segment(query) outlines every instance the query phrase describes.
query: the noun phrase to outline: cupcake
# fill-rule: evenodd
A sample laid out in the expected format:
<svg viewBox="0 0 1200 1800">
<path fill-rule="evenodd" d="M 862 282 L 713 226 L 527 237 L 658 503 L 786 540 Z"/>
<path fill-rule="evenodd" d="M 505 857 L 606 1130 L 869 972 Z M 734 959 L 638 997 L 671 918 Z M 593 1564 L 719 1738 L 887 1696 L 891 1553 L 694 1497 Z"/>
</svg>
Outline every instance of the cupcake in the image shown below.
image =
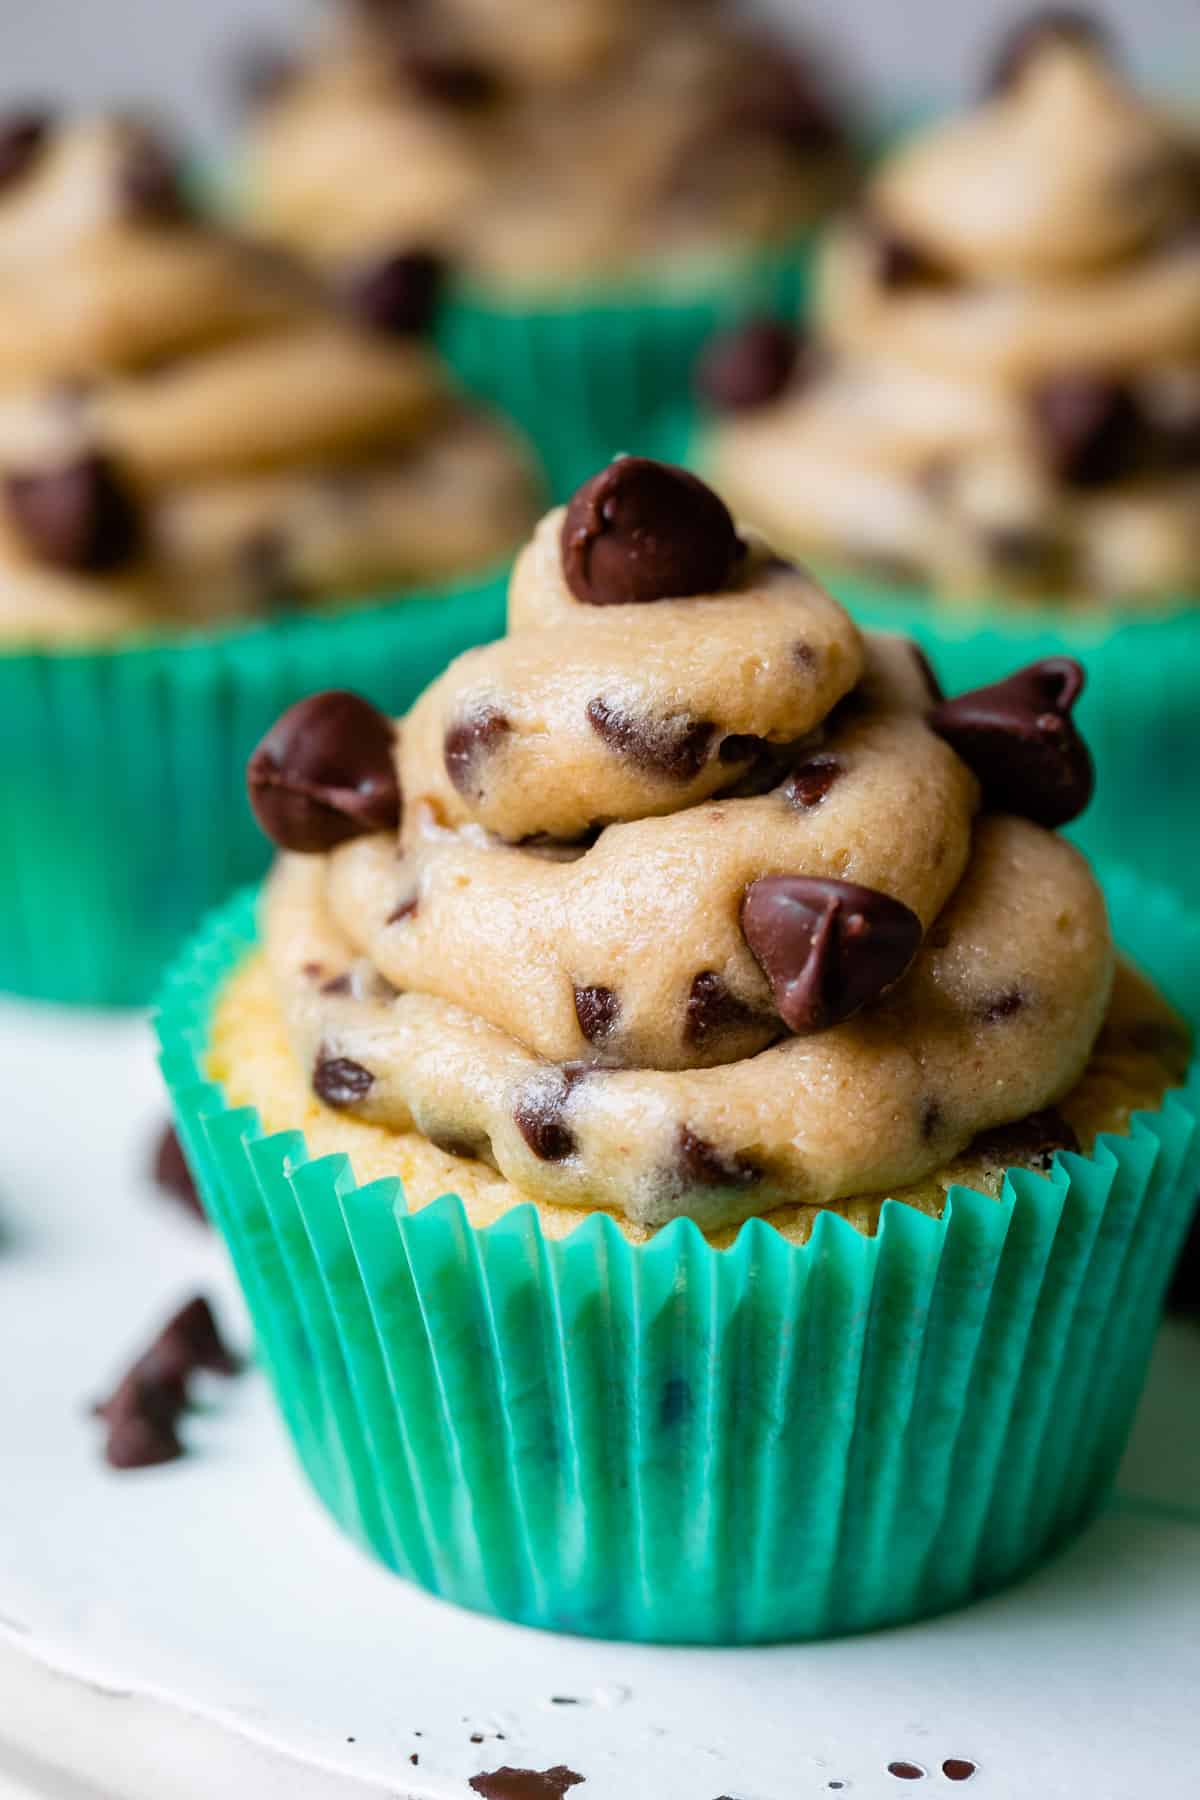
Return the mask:
<svg viewBox="0 0 1200 1800">
<path fill-rule="evenodd" d="M 495 629 L 495 576 L 535 516 L 536 482 L 516 434 L 460 396 L 420 334 L 430 312 L 430 270 L 417 259 L 395 265 L 338 313 L 309 277 L 208 225 L 188 208 L 171 154 L 145 127 L 119 118 L 64 126 L 29 116 L 0 131 L 0 672 L 4 719 L 0 814 L 22 867 L 0 903 L 0 985 L 67 998 L 146 998 L 162 964 L 161 921 L 176 939 L 231 882 L 254 873 L 257 857 L 248 832 L 240 851 L 181 818 L 179 840 L 165 848 L 181 776 L 211 784 L 230 814 L 237 767 L 281 700 L 312 685 L 338 642 L 357 637 L 380 699 L 399 705 L 451 654 Z M 351 622 L 325 616 L 371 594 L 376 608 Z M 73 771 L 94 765 L 105 755 L 94 793 Z M 322 615 L 297 629 L 286 614 L 300 606 Z M 415 599 L 383 612 L 378 596 L 400 592 Z M 212 634 L 261 621 L 236 643 Z M 124 874 L 106 870 L 117 844 L 128 862 Z M 404 657 L 432 658 L 414 674 Z"/>
<path fill-rule="evenodd" d="M 1083 858 L 1055 831 L 1088 801 L 1092 765 L 1071 717 L 1083 672 L 1055 658 L 947 701 L 909 640 L 865 635 L 810 575 L 778 558 L 695 477 L 643 458 L 621 458 L 545 519 L 514 567 L 506 637 L 457 660 L 396 725 L 349 691 L 327 690 L 285 713 L 249 760 L 250 803 L 282 853 L 255 914 L 244 896 L 205 930 L 168 979 L 158 1026 L 184 1145 L 243 1281 L 278 1397 L 308 1472 L 337 1518 L 390 1566 L 451 1598 L 533 1624 L 609 1636 L 715 1643 L 809 1636 L 912 1618 L 1012 1578 L 1091 1516 L 1112 1479 L 1194 1183 L 1188 1026 L 1114 946 L 1104 900 Z M 1124 882 L 1118 921 L 1136 950 L 1186 959 L 1199 930 L 1164 893 Z"/>
<path fill-rule="evenodd" d="M 1196 773 L 1180 737 L 1181 709 L 1191 714 L 1200 666 L 1200 146 L 1168 114 L 1135 94 L 1097 31 L 1075 15 L 1025 26 L 999 56 L 985 100 L 966 117 L 925 130 L 883 163 L 858 213 L 833 234 L 822 260 L 812 337 L 803 342 L 769 325 L 710 347 L 701 384 L 722 413 L 698 448 L 702 463 L 731 504 L 790 552 L 820 558 L 845 598 L 948 645 L 947 669 L 964 682 L 995 674 L 1016 652 L 1087 648 L 1093 685 L 1088 721 L 1105 779 L 1088 843 L 1130 848 L 1123 831 L 1138 809 L 1132 785 L 1156 789 L 1137 844 L 1165 875 L 1184 873 L 1166 856 L 1174 788 L 1181 796 Z"/>
<path fill-rule="evenodd" d="M 241 167 L 241 214 L 257 234 L 305 257 L 338 282 L 414 246 L 438 254 L 456 275 L 441 323 L 441 340 L 467 382 L 501 404 L 534 433 L 564 493 L 596 455 L 611 455 L 665 401 L 686 390 L 688 365 L 705 331 L 746 299 L 796 301 L 800 290 L 798 246 L 815 219 L 846 192 L 854 164 L 823 77 L 810 63 L 731 19 L 729 7 L 676 0 L 554 0 L 500 8 L 491 0 L 461 0 L 437 9 L 372 4 L 345 7 L 313 57 L 262 81 Z M 568 384 L 573 397 L 571 431 L 562 431 L 555 403 Z"/>
</svg>

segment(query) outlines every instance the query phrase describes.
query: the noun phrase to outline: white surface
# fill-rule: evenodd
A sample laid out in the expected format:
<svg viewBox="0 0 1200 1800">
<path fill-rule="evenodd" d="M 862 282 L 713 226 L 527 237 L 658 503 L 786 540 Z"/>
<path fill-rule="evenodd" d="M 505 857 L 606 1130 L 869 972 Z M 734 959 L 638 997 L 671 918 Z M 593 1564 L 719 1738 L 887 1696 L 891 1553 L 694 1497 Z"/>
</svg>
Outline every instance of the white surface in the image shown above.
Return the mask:
<svg viewBox="0 0 1200 1800">
<path fill-rule="evenodd" d="M 87 1021 L 0 1001 L 0 1742 L 0 1800 L 365 1800 L 471 1800 L 470 1775 L 506 1764 L 542 1769 L 563 1762 L 587 1778 L 578 1800 L 806 1800 L 841 1780 L 849 1800 L 958 1792 L 989 1800 L 1188 1800 L 1197 1793 L 1196 1693 L 1200 1690 L 1200 1333 L 1178 1325 L 1165 1332 L 1116 1508 L 1067 1556 L 1012 1593 L 924 1626 L 826 1645 L 744 1652 L 667 1651 L 554 1638 L 474 1618 L 432 1600 L 377 1570 L 335 1533 L 293 1469 L 259 1375 L 212 1387 L 186 1429 L 192 1455 L 165 1469 L 116 1476 L 100 1464 L 98 1431 L 85 1409 L 178 1301 L 199 1287 L 216 1295 L 236 1336 L 245 1330 L 216 1242 L 154 1193 L 143 1171 L 163 1113 L 147 1028 L 140 1019 Z M 952 1786 L 937 1771 L 953 1755 L 980 1765 L 970 1784 Z M 890 1777 L 886 1763 L 903 1757 L 931 1771 L 925 1785 Z"/>
</svg>

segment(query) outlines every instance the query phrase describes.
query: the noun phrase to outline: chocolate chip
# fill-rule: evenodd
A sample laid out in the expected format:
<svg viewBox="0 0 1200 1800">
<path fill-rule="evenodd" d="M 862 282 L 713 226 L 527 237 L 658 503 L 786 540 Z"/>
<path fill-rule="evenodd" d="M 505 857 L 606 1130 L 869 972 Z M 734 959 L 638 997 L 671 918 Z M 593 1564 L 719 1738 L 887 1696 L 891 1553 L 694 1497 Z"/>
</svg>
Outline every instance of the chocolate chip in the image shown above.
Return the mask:
<svg viewBox="0 0 1200 1800">
<path fill-rule="evenodd" d="M 763 52 L 729 110 L 729 123 L 739 132 L 774 140 L 796 155 L 805 156 L 835 149 L 844 142 L 844 134 L 829 98 L 823 90 L 820 73 L 776 41 L 764 39 Z"/>
<path fill-rule="evenodd" d="M 139 126 L 133 134 L 118 176 L 120 202 L 128 215 L 137 221 L 149 224 L 174 224 L 185 218 L 189 211 L 182 183 L 180 165 L 174 150 L 149 127 Z"/>
<path fill-rule="evenodd" d="M 942 1773 L 945 1778 L 953 1782 L 962 1782 L 971 1779 L 976 1772 L 978 1766 L 968 1759 L 956 1758 L 950 1758 L 943 1761 L 942 1768 Z"/>
<path fill-rule="evenodd" d="M 595 605 L 645 603 L 724 590 L 744 551 L 727 508 L 713 491 L 687 471 L 642 457 L 619 457 L 578 489 L 567 506 L 561 533 L 562 565 L 567 585 L 578 600 Z"/>
<path fill-rule="evenodd" d="M 584 1071 L 579 1065 L 563 1065 L 531 1083 L 513 1107 L 513 1120 L 530 1150 L 542 1161 L 555 1162 L 566 1160 L 576 1149 L 576 1139 L 562 1116 L 570 1093 Z"/>
<path fill-rule="evenodd" d="M 978 1011 L 980 1019 L 986 1023 L 995 1023 L 1011 1017 L 1023 1009 L 1026 1003 L 1023 993 L 1017 987 L 991 995 L 980 1004 Z"/>
<path fill-rule="evenodd" d="M 28 473 L 12 473 L 4 477 L 3 494 L 8 513 L 26 546 L 40 562 L 77 573 L 106 573 L 127 562 L 137 550 L 141 535 L 137 506 L 109 457 L 95 451 L 59 466 Z"/>
<path fill-rule="evenodd" d="M 491 1772 L 483 1772 L 470 1778 L 468 1785 L 485 1800 L 562 1800 L 569 1789 L 584 1782 L 585 1778 L 563 1765 L 557 1765 L 541 1772 L 505 1766 Z"/>
<path fill-rule="evenodd" d="M 1084 672 L 1079 662 L 1067 657 L 1051 657 L 1031 664 L 1002 681 L 941 703 L 929 715 L 930 726 L 957 752 L 979 778 L 988 809 L 1017 814 L 1051 828 L 1067 823 L 1084 810 L 1092 795 L 1094 774 L 1091 756 L 1069 715 L 1084 685 Z"/>
<path fill-rule="evenodd" d="M 953 279 L 951 272 L 932 254 L 879 221 L 868 221 L 867 228 L 874 278 L 878 285 L 888 291 L 900 291 L 920 287 L 943 286 Z"/>
<path fill-rule="evenodd" d="M 398 72 L 423 98 L 437 105 L 456 110 L 473 110 L 489 104 L 499 97 L 503 88 L 496 71 L 477 59 L 412 46 L 401 51 L 397 63 Z"/>
<path fill-rule="evenodd" d="M 109 1424 L 105 1448 L 105 1459 L 113 1469 L 125 1471 L 156 1466 L 178 1459 L 183 1453 L 183 1446 L 177 1432 L 175 1419 L 158 1416 L 153 1408 L 139 1401 L 132 1401 L 114 1416 Z"/>
<path fill-rule="evenodd" d="M 175 1426 L 187 1402 L 189 1379 L 199 1368 L 230 1376 L 238 1372 L 241 1364 L 223 1343 L 209 1304 L 202 1296 L 196 1296 L 176 1313 L 147 1350 L 135 1362 L 109 1398 L 93 1409 L 109 1426 L 105 1457 L 114 1468 L 126 1469 L 150 1466 L 172 1460 L 183 1452 Z"/>
<path fill-rule="evenodd" d="M 347 276 L 343 285 L 344 300 L 354 319 L 371 330 L 390 336 L 412 336 L 427 333 L 435 315 L 444 273 L 442 261 L 431 252 L 410 248 L 361 265 Z"/>
<path fill-rule="evenodd" d="M 670 1430 L 690 1419 L 694 1409 L 694 1402 L 691 1385 L 685 1377 L 675 1376 L 667 1379 L 663 1385 L 659 1407 L 659 1429 Z"/>
<path fill-rule="evenodd" d="M 233 70 L 233 86 L 240 104 L 246 111 L 254 111 L 280 98 L 297 80 L 301 68 L 295 56 L 278 44 L 262 42 L 244 46 L 237 55 Z"/>
<path fill-rule="evenodd" d="M 930 659 L 922 647 L 915 642 L 910 642 L 910 650 L 932 699 L 936 703 L 944 699 L 944 692 Z"/>
<path fill-rule="evenodd" d="M 772 318 L 753 319 L 714 338 L 704 349 L 697 371 L 697 389 L 703 401 L 720 411 L 733 412 L 761 407 L 778 396 L 786 386 L 798 361 L 799 339 L 796 330 Z"/>
<path fill-rule="evenodd" d="M 889 988 L 906 970 L 921 942 L 921 922 L 906 905 L 879 891 L 836 879 L 800 876 L 770 876 L 752 883 L 742 905 L 741 922 L 747 942 L 770 982 L 780 1016 L 793 1033 L 811 1033 L 840 1023 Z"/>
<path fill-rule="evenodd" d="M 683 1037 L 685 1043 L 699 1047 L 704 1045 L 719 1033 L 758 1022 L 762 1016 L 732 993 L 720 975 L 713 971 L 700 971 L 693 979 L 686 1004 Z"/>
<path fill-rule="evenodd" d="M 893 1761 L 888 1764 L 888 1772 L 896 1778 L 906 1780 L 916 1780 L 925 1778 L 926 1771 L 918 1765 L 907 1761 Z"/>
<path fill-rule="evenodd" d="M 1198 1205 L 1173 1273 L 1167 1297 L 1167 1307 L 1171 1312 L 1200 1319 L 1200 1205 Z"/>
<path fill-rule="evenodd" d="M 1109 56 L 1112 51 L 1110 35 L 1089 10 L 1070 8 L 1046 8 L 1037 10 L 1015 25 L 1003 38 L 989 66 L 984 83 L 984 94 L 990 96 L 1000 95 L 1016 86 L 1030 65 L 1047 49 L 1057 45 L 1076 46 L 1094 53 Z"/>
<path fill-rule="evenodd" d="M 386 923 L 390 925 L 398 923 L 415 916 L 418 910 L 419 903 L 417 894 L 413 893 L 400 902 L 387 917 Z"/>
<path fill-rule="evenodd" d="M 54 122 L 49 113 L 41 110 L 28 109 L 9 113 L 0 119 L 0 191 L 22 178 L 34 164 L 45 146 Z"/>
<path fill-rule="evenodd" d="M 229 1377 L 238 1373 L 242 1364 L 223 1341 L 211 1305 L 204 1296 L 198 1294 L 177 1311 L 164 1327 L 139 1364 L 143 1374 L 161 1382 L 185 1380 L 197 1370 L 202 1369 Z"/>
<path fill-rule="evenodd" d="M 312 1088 L 317 1097 L 333 1108 L 349 1107 L 365 1098 L 374 1084 L 374 1077 L 370 1070 L 350 1058 L 327 1056 L 322 1048 L 318 1053 L 312 1073 Z"/>
<path fill-rule="evenodd" d="M 465 797 L 477 801 L 482 799 L 481 768 L 512 728 L 509 719 L 498 707 L 485 703 L 448 728 L 444 740 L 444 763 L 451 783 Z"/>
<path fill-rule="evenodd" d="M 156 1148 L 153 1164 L 153 1175 L 158 1186 L 180 1204 L 198 1221 L 207 1224 L 207 1218 L 189 1167 L 186 1161 L 175 1129 L 169 1123 L 164 1129 Z"/>
<path fill-rule="evenodd" d="M 799 810 L 813 809 L 824 799 L 843 771 L 843 767 L 837 756 L 822 754 L 808 759 L 793 770 L 784 784 L 782 791 L 789 802 Z"/>
<path fill-rule="evenodd" d="M 614 750 L 645 770 L 682 782 L 694 781 L 707 760 L 715 730 L 711 723 L 690 719 L 686 714 L 659 720 L 631 713 L 597 695 L 587 705 L 587 718 L 599 737 Z"/>
<path fill-rule="evenodd" d="M 1090 489 L 1121 479 L 1138 465 L 1144 433 L 1139 406 L 1130 388 L 1120 383 L 1084 373 L 1063 375 L 1047 381 L 1033 391 L 1030 403 L 1043 457 L 1055 477 L 1072 488 Z"/>
<path fill-rule="evenodd" d="M 730 1155 L 696 1133 L 688 1125 L 681 1125 L 677 1133 L 675 1143 L 675 1169 L 685 1187 L 744 1189 L 762 1180 L 763 1170 L 748 1159 L 736 1154 Z"/>
<path fill-rule="evenodd" d="M 400 815 L 400 795 L 393 759 L 393 726 L 391 720 L 360 696 L 341 690 L 328 690 L 296 703 L 282 715 L 252 753 L 246 773 L 250 804 L 261 829 L 277 846 L 292 852 L 319 853 L 362 834 L 397 828 Z"/>
<path fill-rule="evenodd" d="M 1078 1135 L 1057 1109 L 1047 1108 L 1005 1125 L 990 1128 L 973 1139 L 965 1154 L 998 1166 L 1021 1166 L 1043 1171 L 1048 1170 L 1056 1151 L 1079 1151 Z"/>
<path fill-rule="evenodd" d="M 602 985 L 574 987 L 574 1002 L 577 1019 L 583 1036 L 592 1044 L 603 1043 L 612 1033 L 620 1015 L 620 1001 L 614 990 Z"/>
</svg>

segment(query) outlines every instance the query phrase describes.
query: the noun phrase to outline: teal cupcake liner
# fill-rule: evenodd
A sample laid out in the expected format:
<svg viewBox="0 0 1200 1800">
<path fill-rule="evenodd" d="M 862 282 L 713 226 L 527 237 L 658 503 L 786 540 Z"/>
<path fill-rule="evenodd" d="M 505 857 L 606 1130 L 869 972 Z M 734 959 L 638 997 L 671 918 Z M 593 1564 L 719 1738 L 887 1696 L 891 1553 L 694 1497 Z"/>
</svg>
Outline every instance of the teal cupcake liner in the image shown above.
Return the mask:
<svg viewBox="0 0 1200 1800">
<path fill-rule="evenodd" d="M 950 609 L 918 592 L 817 566 L 821 579 L 863 626 L 909 634 L 925 648 L 947 692 L 953 694 L 996 680 L 1037 658 L 1065 654 L 1080 658 L 1088 679 L 1075 715 L 1097 763 L 1096 796 L 1069 833 L 1093 858 L 1124 861 L 1191 898 L 1200 898 L 1200 597 L 1170 613 L 1113 615 L 1037 607 Z"/>
<path fill-rule="evenodd" d="M 894 1624 L 959 1604 L 1011 1580 L 1068 1539 L 1098 1510 L 1111 1486 L 1138 1395 L 1169 1270 L 1184 1232 L 1194 1191 L 1200 1075 L 1086 1156 L 1059 1153 L 1049 1176 L 1010 1170 L 999 1200 L 955 1186 L 940 1221 L 889 1200 L 874 1238 L 825 1213 L 804 1247 L 790 1245 L 762 1220 L 745 1224 L 732 1248 L 717 1252 L 683 1219 L 634 1248 L 607 1217 L 590 1216 L 561 1241 L 546 1239 L 529 1204 L 477 1231 L 454 1195 L 409 1214 L 397 1179 L 357 1186 L 346 1156 L 310 1159 L 300 1131 L 265 1136 L 253 1109 L 231 1109 L 203 1066 L 214 998 L 255 937 L 254 894 L 243 894 L 208 923 L 167 977 L 158 1021 L 164 1069 L 187 1156 L 249 1300 L 262 1357 L 302 1465 L 337 1523 L 388 1568 L 452 1601 L 529 1625 L 604 1637 L 716 1645 L 810 1638 Z M 1200 1017 L 1200 926 L 1169 893 L 1119 872 L 1110 893 L 1121 941 Z"/>
<path fill-rule="evenodd" d="M 272 853 L 245 804 L 244 773 L 249 751 L 282 710 L 298 698 L 334 683 L 361 692 L 389 711 L 400 712 L 454 655 L 504 630 L 505 574 L 496 571 L 470 584 L 320 614 L 298 615 L 235 630 L 130 647 L 66 652 L 0 652 L 0 839 L 6 854 L 0 886 L 0 990 L 80 1005 L 143 1004 L 151 998 L 169 957 L 212 905 L 264 870 Z"/>
<path fill-rule="evenodd" d="M 677 440 L 676 419 L 691 390 L 699 351 L 713 332 L 754 313 L 794 318 L 805 304 L 811 281 L 814 239 L 808 234 L 776 250 L 727 260 L 672 280 L 665 276 L 592 288 L 558 298 L 508 297 L 465 282 L 450 288 L 436 327 L 436 344 L 466 387 L 519 424 L 534 443 L 558 501 L 621 451 L 661 456 Z"/>
</svg>

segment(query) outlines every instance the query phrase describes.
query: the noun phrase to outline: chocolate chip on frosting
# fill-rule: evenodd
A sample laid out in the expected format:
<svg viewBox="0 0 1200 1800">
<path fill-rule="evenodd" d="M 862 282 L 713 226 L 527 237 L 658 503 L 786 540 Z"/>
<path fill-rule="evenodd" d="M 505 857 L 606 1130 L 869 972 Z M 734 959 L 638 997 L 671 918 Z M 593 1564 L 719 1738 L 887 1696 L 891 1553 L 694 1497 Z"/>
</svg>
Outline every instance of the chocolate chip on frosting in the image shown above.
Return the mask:
<svg viewBox="0 0 1200 1800">
<path fill-rule="evenodd" d="M 779 1014 L 792 1033 L 802 1034 L 823 1030 L 844 1020 L 885 991 L 904 973 L 921 943 L 921 922 L 908 907 L 883 892 L 836 879 L 800 876 L 770 876 L 752 882 L 742 905 L 741 922 L 746 941 L 770 982 Z"/>
<path fill-rule="evenodd" d="M 250 804 L 261 829 L 282 849 L 303 853 L 323 852 L 358 835 L 397 828 L 400 814 L 400 795 L 393 759 L 393 726 L 389 719 L 359 695 L 331 689 L 296 703 L 281 716 L 252 754 L 246 771 Z"/>
<path fill-rule="evenodd" d="M 179 160 L 173 149 L 149 127 L 140 126 L 133 132 L 126 156 L 119 173 L 119 197 L 127 213 L 137 221 L 150 224 L 173 224 L 184 218 L 189 211 L 183 187 Z"/>
<path fill-rule="evenodd" d="M 688 1187 L 738 1189 L 753 1186 L 763 1179 L 763 1170 L 747 1158 L 724 1152 L 684 1123 L 678 1130 L 675 1142 L 675 1168 L 681 1181 Z"/>
<path fill-rule="evenodd" d="M 639 767 L 682 782 L 693 780 L 707 760 L 716 729 L 711 723 L 685 716 L 656 720 L 628 712 L 600 695 L 588 702 L 587 718 L 598 736 L 615 751 L 629 758 Z"/>
<path fill-rule="evenodd" d="M 349 1107 L 362 1101 L 374 1086 L 374 1076 L 365 1066 L 347 1057 L 327 1055 L 322 1048 L 318 1053 L 313 1069 L 312 1086 L 317 1097 L 333 1108 Z"/>
<path fill-rule="evenodd" d="M 641 603 L 718 592 L 726 586 L 744 551 L 726 506 L 710 488 L 685 470 L 641 457 L 619 457 L 578 489 L 567 506 L 561 533 L 562 565 L 567 584 L 577 600 L 594 605 Z"/>
<path fill-rule="evenodd" d="M 833 754 L 820 754 L 807 759 L 793 769 L 784 784 L 783 793 L 790 803 L 801 810 L 810 810 L 821 803 L 843 771 L 842 763 Z"/>
<path fill-rule="evenodd" d="M 128 562 L 138 548 L 141 534 L 137 506 L 110 457 L 94 451 L 61 465 L 3 477 L 4 504 L 25 545 L 41 563 L 79 573 L 106 573 Z"/>
<path fill-rule="evenodd" d="M 577 1067 L 565 1066 L 548 1072 L 530 1084 L 513 1106 L 513 1120 L 528 1147 L 540 1161 L 561 1163 L 573 1155 L 577 1147 L 575 1137 L 563 1116 L 568 1097 L 581 1072 Z"/>
<path fill-rule="evenodd" d="M 930 285 L 942 285 L 950 278 L 948 270 L 931 253 L 881 222 L 871 220 L 868 224 L 869 241 L 876 280 L 884 290 L 895 291 Z"/>
<path fill-rule="evenodd" d="M 489 104 L 499 96 L 501 85 L 497 72 L 478 59 L 414 46 L 401 50 L 397 66 L 402 79 L 411 85 L 422 98 L 449 109 L 467 111 Z"/>
<path fill-rule="evenodd" d="M 445 736 L 443 753 L 446 771 L 454 787 L 465 796 L 478 798 L 481 767 L 512 729 L 509 719 L 498 707 L 490 704 L 476 707 L 449 727 Z"/>
<path fill-rule="evenodd" d="M 392 336 L 422 335 L 430 328 L 435 314 L 444 272 L 441 260 L 429 251 L 409 248 L 363 264 L 344 280 L 345 303 L 354 317 L 369 329 Z"/>
<path fill-rule="evenodd" d="M 986 804 L 993 810 L 1018 814 L 1051 828 L 1068 823 L 1084 810 L 1092 794 L 1094 774 L 1091 756 L 1070 715 L 1084 684 L 1084 672 L 1077 660 L 1053 656 L 1032 664 L 1002 681 L 941 703 L 930 715 L 929 723 L 969 765 L 981 782 Z"/>
<path fill-rule="evenodd" d="M 1031 403 L 1043 455 L 1055 476 L 1069 486 L 1088 489 L 1116 481 L 1136 467 L 1143 431 L 1138 404 L 1130 389 L 1121 383 L 1086 374 L 1058 376 L 1035 389 Z"/>
<path fill-rule="evenodd" d="M 31 169 L 45 146 L 52 128 L 52 115 L 43 111 L 30 109 L 10 113 L 0 119 L 0 191 L 19 180 Z"/>
<path fill-rule="evenodd" d="M 755 409 L 772 401 L 784 390 L 797 364 L 801 344 L 796 329 L 775 319 L 753 319 L 717 336 L 706 347 L 697 370 L 697 387 L 702 399 L 717 410 L 732 412 Z"/>
<path fill-rule="evenodd" d="M 1091 11 L 1073 8 L 1046 8 L 1036 10 L 1011 28 L 996 51 L 985 80 L 985 93 L 993 96 L 1005 93 L 1017 85 L 1027 69 L 1044 51 L 1056 45 L 1076 46 L 1097 54 L 1110 55 L 1112 50 L 1110 35 Z"/>
<path fill-rule="evenodd" d="M 685 1006 L 684 1042 L 693 1046 L 702 1046 L 722 1032 L 744 1027 L 757 1021 L 759 1017 L 755 1010 L 735 995 L 717 972 L 706 970 L 698 973 L 693 979 Z"/>
<path fill-rule="evenodd" d="M 602 1044 L 611 1034 L 620 1015 L 620 998 L 612 988 L 602 985 L 574 987 L 574 1006 L 581 1033 L 591 1044 Z"/>
</svg>

